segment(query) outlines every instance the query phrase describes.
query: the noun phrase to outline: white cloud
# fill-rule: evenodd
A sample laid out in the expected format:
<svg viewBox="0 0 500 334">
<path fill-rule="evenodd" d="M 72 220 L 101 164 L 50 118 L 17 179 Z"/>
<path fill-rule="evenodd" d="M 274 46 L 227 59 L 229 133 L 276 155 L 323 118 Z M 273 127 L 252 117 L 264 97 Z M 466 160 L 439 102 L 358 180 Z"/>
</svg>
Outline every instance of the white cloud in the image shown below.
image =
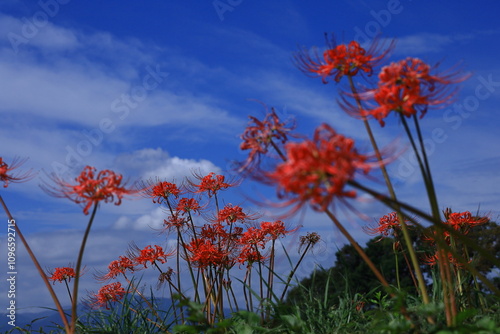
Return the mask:
<svg viewBox="0 0 500 334">
<path fill-rule="evenodd" d="M 166 213 L 160 206 L 149 213 L 141 216 L 135 220 L 133 220 L 126 216 L 123 216 L 118 219 L 113 226 L 113 228 L 118 230 L 123 229 L 148 231 L 157 230 L 161 229 L 163 225 L 164 220 L 166 217 Z"/>
<path fill-rule="evenodd" d="M 134 153 L 120 155 L 115 161 L 115 165 L 126 170 L 131 171 L 133 175 L 138 175 L 144 180 L 156 178 L 178 182 L 182 182 L 187 177 L 192 177 L 194 172 L 205 175 L 211 172 L 220 173 L 221 169 L 208 160 L 202 159 L 198 160 L 192 159 L 186 159 L 178 157 L 172 157 L 160 148 L 154 149 L 148 148 L 132 152 Z"/>
<path fill-rule="evenodd" d="M 16 54 L 28 44 L 45 50 L 60 51 L 69 50 L 73 50 L 81 46 L 75 33 L 69 29 L 57 26 L 47 21 L 33 23 L 33 18 L 26 18 L 20 19 L 0 13 L 0 34 L 6 37 L 8 44 Z"/>
</svg>

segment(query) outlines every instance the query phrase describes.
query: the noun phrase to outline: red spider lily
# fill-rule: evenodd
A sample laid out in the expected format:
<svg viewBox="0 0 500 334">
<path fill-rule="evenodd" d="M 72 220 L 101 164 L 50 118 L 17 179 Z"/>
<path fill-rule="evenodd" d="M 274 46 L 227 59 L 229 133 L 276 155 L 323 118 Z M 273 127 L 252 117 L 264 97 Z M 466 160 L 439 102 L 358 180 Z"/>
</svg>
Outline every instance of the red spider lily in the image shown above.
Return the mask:
<svg viewBox="0 0 500 334">
<path fill-rule="evenodd" d="M 92 306 L 99 308 L 100 307 L 104 307 L 109 310 L 110 309 L 109 304 L 112 302 L 116 302 L 122 299 L 126 293 L 120 282 L 115 282 L 104 286 L 99 289 L 98 293 L 93 296 L 94 302 Z"/>
<path fill-rule="evenodd" d="M 246 246 L 252 246 L 252 247 L 255 245 L 263 250 L 265 247 L 266 241 L 267 243 L 266 235 L 261 228 L 251 227 L 249 227 L 241 236 L 239 240 L 238 239 L 239 244 L 245 247 Z"/>
<path fill-rule="evenodd" d="M 423 257 L 423 263 L 430 266 L 434 266 L 439 263 L 439 257 L 437 253 L 436 251 L 436 253 L 432 255 L 428 255 Z M 458 260 L 454 258 L 452 253 L 448 251 L 448 262 L 452 264 L 457 268 L 463 268 L 463 264 L 458 261 Z M 470 260 L 469 263 L 471 262 Z"/>
<path fill-rule="evenodd" d="M 236 260 L 239 264 L 243 264 L 247 263 L 249 265 L 254 264 L 252 263 L 263 261 L 265 257 L 253 246 L 247 245 L 245 245 L 241 250 Z"/>
<path fill-rule="evenodd" d="M 440 75 L 431 75 L 432 68 L 421 60 L 416 58 L 408 58 L 384 67 L 379 75 L 379 82 L 376 88 L 360 95 L 364 100 L 372 98 L 378 106 L 372 109 L 361 111 L 362 116 L 370 116 L 378 120 L 381 125 L 385 125 L 384 119 L 388 116 L 391 111 L 399 112 L 407 117 L 413 116 L 420 112 L 420 119 L 425 115 L 429 106 L 436 106 L 448 104 L 454 95 L 450 88 L 450 84 L 461 82 L 467 78 L 465 76 L 459 77 L 455 74 Z"/>
<path fill-rule="evenodd" d="M 3 187 L 7 189 L 9 182 L 14 183 L 19 183 L 27 181 L 33 177 L 33 174 L 29 171 L 19 174 L 11 173 L 16 169 L 20 167 L 27 159 L 21 160 L 15 158 L 10 165 L 4 162 L 2 157 L 0 157 L 0 182 L 4 183 Z"/>
<path fill-rule="evenodd" d="M 173 213 L 175 214 L 169 216 L 165 221 L 164 219 L 164 225 L 167 230 L 171 229 L 173 228 L 177 230 L 181 228 L 186 224 L 187 220 L 184 218 L 180 216 L 178 212 Z"/>
<path fill-rule="evenodd" d="M 147 269 L 147 263 L 153 264 L 158 261 L 163 264 L 167 261 L 167 258 L 174 254 L 173 252 L 167 253 L 164 252 L 162 247 L 154 244 L 154 249 L 151 245 L 147 245 L 144 249 L 140 250 L 140 254 L 134 258 L 134 262 L 139 265 L 142 264 Z"/>
<path fill-rule="evenodd" d="M 178 198 L 181 193 L 181 191 L 176 184 L 164 181 L 158 181 L 156 182 L 145 186 L 143 191 L 145 195 L 153 200 L 153 203 L 157 203 L 160 204 L 166 202 L 170 196 Z"/>
<path fill-rule="evenodd" d="M 185 247 L 190 254 L 189 258 L 192 263 L 199 268 L 218 267 L 230 267 L 233 265 L 233 261 L 230 258 L 231 253 L 227 250 L 223 246 L 215 245 L 209 240 L 205 238 L 199 238 L 195 239 L 192 239 L 190 243 Z"/>
<path fill-rule="evenodd" d="M 242 222 L 243 222 L 247 219 L 251 219 L 253 218 L 246 214 L 240 206 L 234 206 L 231 204 L 227 204 L 223 209 L 219 210 L 218 216 L 217 219 L 218 222 L 226 222 L 227 224 L 231 224 L 237 222 L 237 221 Z"/>
<path fill-rule="evenodd" d="M 125 256 L 121 256 L 120 255 L 119 260 L 115 260 L 110 263 L 108 267 L 108 272 L 106 275 L 102 276 L 101 280 L 106 280 L 113 279 L 120 275 L 125 275 L 126 271 L 128 270 L 132 272 L 136 269 L 135 268 L 136 264 L 129 258 Z"/>
<path fill-rule="evenodd" d="M 238 241 L 241 246 L 240 252 L 237 258 L 237 262 L 241 264 L 247 263 L 250 267 L 255 262 L 263 261 L 266 257 L 258 249 L 265 249 L 265 246 L 268 240 L 265 234 L 262 229 L 254 227 L 249 227 L 241 236 Z"/>
<path fill-rule="evenodd" d="M 53 285 L 57 281 L 61 282 L 66 281 L 70 282 L 71 278 L 75 278 L 76 277 L 76 273 L 74 269 L 70 267 L 57 267 L 59 268 L 55 268 L 54 272 L 49 274 L 51 275 L 48 279 L 53 281 Z"/>
<path fill-rule="evenodd" d="M 397 214 L 396 212 L 392 212 L 386 215 L 385 215 L 379 219 L 378 226 L 374 227 L 365 227 L 363 228 L 368 234 L 373 235 L 381 235 L 387 237 L 392 235 L 397 237 L 397 234 L 400 229 L 400 225 Z M 411 223 L 408 219 L 404 221 L 408 224 Z"/>
<path fill-rule="evenodd" d="M 115 205 L 120 205 L 124 195 L 131 195 L 137 193 L 137 190 L 129 189 L 122 185 L 122 176 L 110 170 L 103 170 L 97 173 L 95 168 L 90 166 L 86 166 L 79 176 L 75 178 L 76 184 L 74 185 L 68 183 L 57 177 L 52 178 L 56 185 L 43 188 L 50 194 L 57 197 L 65 197 L 73 201 L 78 204 L 85 204 L 83 211 L 86 216 L 92 205 L 103 201 L 106 203 L 115 201 Z"/>
<path fill-rule="evenodd" d="M 208 196 L 211 197 L 213 196 L 220 190 L 226 189 L 235 185 L 230 183 L 225 182 L 225 175 L 218 175 L 212 172 L 207 175 L 203 177 L 196 177 L 200 180 L 200 184 L 196 184 L 192 182 L 189 183 L 196 189 L 195 193 L 207 192 Z"/>
<path fill-rule="evenodd" d="M 244 141 L 240 145 L 240 150 L 250 150 L 248 157 L 239 170 L 242 171 L 259 163 L 260 156 L 267 153 L 269 147 L 275 140 L 283 144 L 288 140 L 287 134 L 293 130 L 294 126 L 281 121 L 273 108 L 266 114 L 265 118 L 261 121 L 252 116 L 249 116 L 250 120 L 249 124 L 240 138 Z"/>
<path fill-rule="evenodd" d="M 194 212 L 198 213 L 201 209 L 201 207 L 196 199 L 190 198 L 181 198 L 178 203 L 177 207 L 177 211 L 185 213 L 190 212 Z"/>
<path fill-rule="evenodd" d="M 356 196 L 356 191 L 344 189 L 346 185 L 360 171 L 366 174 L 371 168 L 371 164 L 367 162 L 368 157 L 358 153 L 354 146 L 353 140 L 336 133 L 328 124 L 323 124 L 316 129 L 312 140 L 305 140 L 300 143 L 287 143 L 285 147 L 287 157 L 286 161 L 278 165 L 274 171 L 266 174 L 267 178 L 273 184 L 277 184 L 279 197 L 290 199 L 284 205 L 295 204 L 297 209 L 308 201 L 316 211 L 324 211 L 331 203 L 335 197 L 344 198 L 352 198 Z"/>
<path fill-rule="evenodd" d="M 280 220 L 278 220 L 274 222 L 261 222 L 260 225 L 261 233 L 269 239 L 271 240 L 275 240 L 288 234 L 294 231 L 295 230 L 287 230 L 284 223 Z"/>
<path fill-rule="evenodd" d="M 472 227 L 484 224 L 489 221 L 488 217 L 473 217 L 469 211 L 453 213 L 450 209 L 446 209 L 444 213 L 447 220 L 444 223 L 449 225 L 456 230 L 461 230 L 466 235 Z"/>
<path fill-rule="evenodd" d="M 220 241 L 221 239 L 225 239 L 227 237 L 227 233 L 221 223 L 215 222 L 217 223 L 211 224 L 204 224 L 201 228 L 199 234 L 200 238 L 208 240 L 211 242 Z"/>
<path fill-rule="evenodd" d="M 337 45 L 333 36 L 327 43 L 328 49 L 323 52 L 323 58 L 316 53 L 311 56 L 310 51 L 303 47 L 294 57 L 296 65 L 301 71 L 310 76 L 318 76 L 322 78 L 323 83 L 327 83 L 327 78 L 334 77 L 335 82 L 339 82 L 343 76 L 353 76 L 357 75 L 359 71 L 372 75 L 374 66 L 377 66 L 390 51 L 393 45 L 392 43 L 385 51 L 380 51 L 378 40 L 373 43 L 368 50 L 363 49 L 358 42 L 352 41 L 348 44 L 343 44 Z"/>
</svg>

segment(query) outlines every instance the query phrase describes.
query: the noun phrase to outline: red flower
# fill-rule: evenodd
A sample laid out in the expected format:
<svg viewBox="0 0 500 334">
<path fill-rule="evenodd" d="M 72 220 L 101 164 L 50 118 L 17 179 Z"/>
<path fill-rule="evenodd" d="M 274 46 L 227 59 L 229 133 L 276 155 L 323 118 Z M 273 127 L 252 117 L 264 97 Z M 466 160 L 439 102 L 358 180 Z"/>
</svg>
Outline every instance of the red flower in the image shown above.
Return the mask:
<svg viewBox="0 0 500 334">
<path fill-rule="evenodd" d="M 251 246 L 255 245 L 263 250 L 267 241 L 265 237 L 265 233 L 263 233 L 262 229 L 254 227 L 249 227 L 241 236 L 238 242 L 245 247 L 246 246 Z"/>
<path fill-rule="evenodd" d="M 315 53 L 312 57 L 309 51 L 304 48 L 295 55 L 295 63 L 299 69 L 308 75 L 315 76 L 321 76 L 323 83 L 327 83 L 327 78 L 334 76 L 334 81 L 339 82 L 343 76 L 356 76 L 360 70 L 370 75 L 373 73 L 373 67 L 377 66 L 391 49 L 392 45 L 383 52 L 379 52 L 378 42 L 374 42 L 368 51 L 361 47 L 358 42 L 352 41 L 348 44 L 344 44 L 336 45 L 334 38 L 329 41 L 327 40 L 328 49 L 324 51 L 322 59 Z M 381 55 L 375 56 L 376 53 Z"/>
<path fill-rule="evenodd" d="M 242 222 L 246 220 L 248 216 L 243 210 L 240 206 L 234 206 L 231 204 L 227 204 L 223 209 L 219 210 L 218 218 L 218 222 L 225 222 L 228 224 L 234 223 L 238 221 Z"/>
<path fill-rule="evenodd" d="M 159 181 L 144 187 L 144 192 L 146 196 L 152 198 L 153 202 L 160 204 L 167 201 L 170 196 L 175 196 L 173 197 L 178 198 L 181 192 L 181 191 L 176 184 L 164 181 Z"/>
<path fill-rule="evenodd" d="M 124 195 L 131 195 L 138 191 L 125 188 L 122 184 L 122 176 L 110 170 L 103 170 L 97 173 L 95 167 L 86 166 L 79 176 L 75 178 L 76 184 L 74 185 L 65 182 L 57 177 L 53 177 L 53 181 L 56 183 L 56 187 L 49 187 L 43 188 L 50 194 L 57 197 L 65 197 L 73 201 L 78 204 L 85 204 L 83 211 L 87 215 L 91 206 L 102 201 L 106 203 L 115 201 L 115 205 L 120 205 Z"/>
<path fill-rule="evenodd" d="M 384 67 L 379 75 L 379 80 L 378 87 L 361 95 L 364 99 L 373 98 L 378 107 L 370 110 L 362 110 L 362 116 L 370 116 L 378 120 L 382 127 L 385 123 L 384 120 L 392 110 L 398 112 L 407 117 L 415 115 L 420 111 L 420 119 L 424 116 L 429 106 L 436 106 L 448 103 L 454 95 L 450 88 L 450 84 L 463 81 L 466 77 L 458 77 L 454 74 L 450 74 L 441 76 L 431 74 L 431 67 L 419 59 L 413 58 L 408 58 Z"/>
<path fill-rule="evenodd" d="M 225 248 L 224 250 L 221 246 L 215 245 L 209 240 L 205 238 L 199 238 L 197 239 L 192 239 L 190 243 L 186 247 L 186 248 L 190 254 L 189 258 L 192 263 L 199 268 L 206 268 L 211 266 L 220 267 L 228 267 L 232 266 L 232 262 L 229 257 L 230 253 Z"/>
<path fill-rule="evenodd" d="M 186 219 L 180 216 L 178 212 L 173 213 L 175 214 L 169 216 L 168 219 L 164 220 L 164 225 L 166 228 L 167 229 L 176 228 L 174 229 L 179 229 L 186 224 Z"/>
<path fill-rule="evenodd" d="M 181 198 L 177 206 L 177 211 L 185 213 L 193 211 L 194 212 L 198 212 L 201 210 L 201 206 L 200 206 L 198 201 L 192 198 Z"/>
<path fill-rule="evenodd" d="M 54 271 L 48 279 L 53 281 L 53 285 L 57 281 L 61 282 L 67 280 L 69 283 L 71 280 L 71 278 L 75 278 L 76 274 L 74 269 L 70 267 L 60 267 L 55 269 Z"/>
<path fill-rule="evenodd" d="M 453 213 L 450 208 L 445 211 L 445 216 L 447 220 L 444 224 L 448 224 L 456 230 L 461 230 L 465 234 L 467 234 L 471 228 L 475 226 L 484 224 L 489 221 L 488 217 L 473 217 L 469 211 Z"/>
<path fill-rule="evenodd" d="M 276 144 L 275 140 L 283 144 L 288 140 L 287 133 L 293 130 L 294 126 L 288 126 L 280 120 L 273 107 L 270 112 L 266 114 L 265 118 L 261 121 L 252 116 L 249 117 L 251 120 L 241 137 L 243 141 L 240 146 L 240 150 L 250 150 L 248 157 L 239 170 L 242 171 L 254 165 L 259 163 L 260 156 L 267 153 L 270 145 Z"/>
<path fill-rule="evenodd" d="M 245 264 L 246 262 L 249 266 L 250 265 L 256 262 L 263 261 L 264 257 L 255 247 L 248 245 L 242 247 L 242 249 L 239 255 L 238 254 L 237 262 L 241 264 Z"/>
<path fill-rule="evenodd" d="M 197 188 L 196 193 L 207 192 L 209 197 L 211 197 L 217 193 L 220 190 L 226 189 L 234 185 L 225 182 L 225 177 L 222 175 L 216 175 L 213 171 L 207 175 L 199 179 L 201 180 L 199 185 L 192 183 L 193 186 Z"/>
<path fill-rule="evenodd" d="M 313 140 L 306 140 L 300 143 L 288 143 L 286 147 L 287 160 L 277 166 L 274 172 L 266 174 L 271 183 L 277 184 L 279 197 L 290 198 L 285 204 L 296 204 L 296 210 L 308 201 L 317 210 L 322 211 L 326 209 L 335 197 L 355 197 L 356 193 L 352 190 L 348 191 L 344 188 L 348 182 L 353 179 L 356 173 L 360 171 L 366 174 L 371 169 L 371 165 L 367 161 L 368 157 L 358 153 L 354 146 L 354 141 L 335 132 L 330 126 L 324 124 L 316 129 Z"/>
<path fill-rule="evenodd" d="M 120 282 L 116 282 L 106 285 L 99 289 L 98 293 L 93 296 L 95 300 L 93 304 L 94 307 L 104 307 L 109 310 L 109 303 L 118 301 L 122 299 L 126 293 Z"/>
<path fill-rule="evenodd" d="M 152 265 L 157 261 L 164 263 L 166 262 L 167 258 L 173 254 L 173 252 L 169 253 L 164 252 L 161 246 L 154 245 L 154 249 L 150 244 L 140 251 L 140 255 L 136 256 L 134 260 L 136 264 L 142 264 L 146 269 L 149 261 Z"/>
<path fill-rule="evenodd" d="M 383 216 L 379 219 L 378 226 L 374 227 L 364 227 L 364 229 L 368 234 L 373 235 L 378 235 L 380 234 L 386 237 L 392 235 L 396 236 L 397 233 L 400 229 L 400 225 L 396 211 Z M 409 219 L 404 222 L 410 223 Z"/>
<path fill-rule="evenodd" d="M 275 240 L 292 232 L 293 231 L 290 231 L 286 230 L 285 224 L 280 220 L 273 222 L 261 222 L 260 225 L 261 233 L 265 236 L 271 240 Z"/>
<path fill-rule="evenodd" d="M 16 157 L 10 165 L 4 162 L 2 157 L 0 157 L 0 182 L 4 183 L 3 187 L 5 188 L 8 187 L 9 182 L 18 183 L 26 181 L 32 178 L 33 174 L 29 171 L 19 174 L 12 174 L 12 172 L 23 164 L 26 160 L 20 160 Z"/>
<path fill-rule="evenodd" d="M 431 266 L 431 267 L 439 263 L 439 257 L 437 251 L 435 254 L 431 255 L 424 256 L 422 260 L 423 260 L 424 264 Z M 448 251 L 448 262 L 452 264 L 457 268 L 463 268 L 463 264 L 458 261 L 458 260 L 454 258 L 452 253 Z M 471 262 L 469 259 L 469 263 Z"/>
<path fill-rule="evenodd" d="M 110 263 L 108 267 L 109 270 L 107 274 L 102 277 L 102 280 L 107 280 L 116 278 L 118 275 L 122 274 L 124 275 L 127 270 L 134 271 L 135 267 L 136 264 L 129 258 L 124 256 L 119 256 L 119 260 L 115 260 Z"/>
</svg>

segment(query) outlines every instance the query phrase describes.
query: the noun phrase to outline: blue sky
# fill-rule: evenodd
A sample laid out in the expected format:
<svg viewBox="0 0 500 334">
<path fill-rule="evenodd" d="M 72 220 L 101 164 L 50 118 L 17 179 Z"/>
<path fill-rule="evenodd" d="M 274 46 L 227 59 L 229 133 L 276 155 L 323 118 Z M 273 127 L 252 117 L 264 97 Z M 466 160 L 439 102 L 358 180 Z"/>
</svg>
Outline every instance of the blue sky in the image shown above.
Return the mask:
<svg viewBox="0 0 500 334">
<path fill-rule="evenodd" d="M 309 135 L 318 124 L 327 122 L 340 132 L 357 139 L 361 150 L 370 151 L 362 124 L 346 115 L 336 104 L 338 85 L 307 77 L 292 64 L 292 56 L 299 46 L 324 48 L 324 32 L 335 33 L 337 40 L 368 42 L 377 33 L 397 43 L 392 58 L 418 57 L 432 64 L 440 62 L 443 70 L 458 64 L 472 76 L 461 85 L 455 104 L 444 110 L 431 110 L 421 123 L 429 137 L 430 156 L 442 209 L 450 205 L 458 211 L 482 211 L 496 219 L 499 213 L 500 119 L 497 109 L 500 98 L 500 26 L 497 22 L 498 2 L 486 1 L 481 6 L 467 1 L 422 4 L 416 1 L 323 1 L 309 2 L 285 0 L 271 2 L 238 0 L 165 2 L 161 1 L 138 2 L 134 1 L 107 2 L 67 0 L 26 1 L 4 0 L 0 5 L 0 111 L 2 121 L 0 135 L 1 156 L 8 162 L 15 156 L 28 157 L 25 167 L 40 173 L 30 182 L 10 186 L 1 193 L 45 267 L 63 266 L 74 261 L 86 220 L 78 206 L 66 200 L 49 197 L 39 189 L 39 184 L 53 171 L 72 177 L 85 165 L 114 169 L 132 180 L 159 177 L 180 180 L 194 169 L 219 172 L 227 171 L 231 160 L 243 160 L 245 155 L 238 151 L 239 139 L 250 115 L 263 116 L 263 108 L 255 100 L 276 108 L 281 116 L 295 118 L 299 132 Z M 163 219 L 162 212 L 145 200 L 126 201 L 119 207 L 105 205 L 101 207 L 85 258 L 88 268 L 102 268 L 123 253 L 131 239 L 144 246 L 152 242 L 162 243 L 149 227 L 159 226 Z M 304 225 L 304 231 L 319 230 L 326 240 L 316 256 L 309 259 L 301 275 L 307 276 L 317 262 L 329 267 L 336 248 L 344 242 L 325 217 L 309 212 L 301 219 L 291 219 L 292 223 Z M 50 301 L 19 242 L 18 307 L 50 306 Z M 405 153 L 390 165 L 401 199 L 428 210 L 416 167 Z M 384 129 L 372 122 L 382 146 L 399 138 L 402 148 L 405 144 L 401 126 L 392 118 Z M 356 207 L 374 219 L 388 212 L 362 195 Z M 251 204 L 244 197 L 255 192 L 273 193 L 246 181 L 242 187 L 244 194 L 234 193 L 228 202 Z M 351 215 L 345 222 L 360 241 L 367 240 L 359 226 L 366 223 Z M 83 282 L 83 289 L 95 290 L 96 286 L 91 279 Z M 5 242 L 4 236 L 0 242 L 3 253 Z"/>
</svg>

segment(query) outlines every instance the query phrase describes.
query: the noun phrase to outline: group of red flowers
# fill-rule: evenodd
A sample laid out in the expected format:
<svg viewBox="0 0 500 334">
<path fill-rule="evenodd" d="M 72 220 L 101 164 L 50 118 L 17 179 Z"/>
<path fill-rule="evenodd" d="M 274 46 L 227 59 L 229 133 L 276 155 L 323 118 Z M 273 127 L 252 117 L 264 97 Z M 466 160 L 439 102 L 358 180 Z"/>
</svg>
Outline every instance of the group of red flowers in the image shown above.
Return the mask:
<svg viewBox="0 0 500 334">
<path fill-rule="evenodd" d="M 142 193 L 154 202 L 165 206 L 167 216 L 164 222 L 164 229 L 177 235 L 177 243 L 182 246 L 184 260 L 202 271 L 217 268 L 229 269 L 237 264 L 251 266 L 254 262 L 264 262 L 266 245 L 291 232 L 281 220 L 256 223 L 257 217 L 244 212 L 240 206 L 228 204 L 219 209 L 218 193 L 235 185 L 226 181 L 225 176 L 212 173 L 197 178 L 199 182 L 192 181 L 181 187 L 173 183 L 161 180 L 152 181 L 139 188 L 127 188 L 121 176 L 109 170 L 98 171 L 88 165 L 72 184 L 54 176 L 55 186 L 44 187 L 53 195 L 67 198 L 83 206 L 84 215 L 101 202 L 120 204 L 124 196 Z M 239 171 L 246 171 L 277 187 L 279 197 L 285 199 L 284 205 L 293 205 L 295 211 L 307 204 L 319 211 L 326 211 L 335 200 L 357 197 L 355 190 L 347 188 L 358 175 L 366 175 L 377 163 L 370 161 L 371 155 L 358 153 L 354 140 L 338 133 L 330 125 L 322 124 L 316 129 L 312 138 L 294 142 L 288 142 L 293 127 L 280 120 L 275 111 L 271 110 L 262 121 L 253 116 L 242 137 L 241 149 L 249 151 L 247 160 L 239 164 Z M 350 113 L 363 119 L 374 118 L 383 126 L 385 120 L 392 111 L 403 117 L 424 116 L 429 107 L 439 107 L 449 102 L 453 94 L 450 85 L 464 79 L 453 74 L 441 75 L 432 72 L 436 69 L 416 58 L 407 58 L 381 68 L 377 87 L 353 86 L 352 78 L 360 74 L 371 76 L 390 53 L 390 48 L 380 51 L 376 42 L 367 50 L 354 41 L 347 44 L 337 45 L 331 40 L 322 57 L 303 49 L 295 57 L 297 66 L 308 75 L 321 77 L 325 84 L 330 77 L 337 83 L 347 76 L 353 89 L 361 89 L 358 94 L 343 92 L 343 107 Z M 110 264 L 103 280 L 113 279 L 144 267 L 153 266 L 163 273 L 173 274 L 172 267 L 165 271 L 158 267 L 175 254 L 179 258 L 179 250 L 165 251 L 160 245 L 150 245 L 142 249 L 136 249 L 131 256 L 121 256 Z M 104 306 L 123 297 L 126 292 L 118 281 L 101 288 L 95 296 L 95 304 Z M 447 225 L 465 231 L 473 225 L 483 223 L 466 213 L 447 213 Z M 0 180 L 6 188 L 10 182 L 19 182 L 27 178 L 29 174 L 13 175 L 12 171 L 20 165 L 18 160 L 9 166 L 0 157 Z M 371 230 L 386 236 L 398 228 L 396 213 L 382 218 L 378 227 Z M 55 282 L 68 281 L 77 275 L 71 267 L 56 268 L 50 279 Z M 261 168 L 260 159 L 269 152 L 271 146 L 280 160 L 271 171 Z M 210 206 L 215 207 L 215 214 L 205 213 Z M 355 97 L 356 103 L 348 101 Z"/>
<path fill-rule="evenodd" d="M 176 184 L 164 181 L 149 182 L 140 188 L 141 192 L 155 203 L 164 204 L 169 215 L 164 221 L 164 228 L 166 232 L 180 233 L 184 234 L 184 239 L 180 239 L 183 247 L 183 254 L 188 262 L 202 271 L 216 268 L 227 270 L 237 264 L 250 266 L 254 263 L 266 261 L 265 249 L 268 242 L 277 240 L 291 232 L 282 221 L 266 222 L 256 223 L 257 215 L 248 214 L 238 205 L 227 204 L 205 223 L 200 226 L 194 216 L 200 217 L 209 204 L 210 198 L 215 197 L 222 190 L 233 187 L 235 183 L 226 182 L 224 176 L 211 173 L 203 177 L 199 177 L 199 184 L 191 182 L 185 187 L 178 187 Z M 121 177 L 107 170 L 96 174 L 93 168 L 87 166 L 77 179 L 77 185 L 72 185 L 58 181 L 59 192 L 79 204 L 85 204 L 83 213 L 87 213 L 91 205 L 117 197 L 117 205 L 124 194 L 133 194 L 139 190 L 127 189 L 120 183 Z M 163 279 L 165 273 L 169 273 L 168 282 L 173 271 L 170 266 L 166 271 L 159 266 L 175 255 L 176 250 L 166 251 L 159 245 L 149 245 L 142 249 L 133 249 L 129 256 L 121 256 L 109 264 L 107 273 L 100 276 L 100 280 L 107 281 L 121 276 L 128 280 L 126 273 L 146 268 L 150 265 L 159 270 Z M 113 282 L 102 287 L 93 297 L 93 306 L 108 307 L 109 303 L 121 299 L 125 292 L 120 282 Z M 69 281 L 76 276 L 74 269 L 70 267 L 56 268 L 49 279 L 55 282 Z M 200 204 L 203 194 L 206 194 L 206 203 Z"/>
<path fill-rule="evenodd" d="M 483 217 L 472 215 L 470 211 L 458 212 L 452 212 L 449 208 L 444 211 L 445 220 L 441 223 L 462 235 L 467 235 L 473 229 L 478 226 L 483 225 L 489 222 L 489 218 L 485 216 Z M 398 245 L 402 236 L 400 223 L 396 212 L 392 212 L 379 219 L 377 225 L 373 227 L 365 227 L 364 229 L 368 234 L 381 236 L 381 238 L 388 237 L 393 237 Z M 435 250 L 437 233 L 434 228 L 428 228 L 422 236 L 422 239 L 434 248 L 434 254 L 423 255 L 422 259 L 423 263 L 433 266 L 439 263 L 437 250 Z M 442 233 L 444 242 L 450 247 L 454 247 L 453 238 L 449 231 L 443 229 Z M 451 252 L 448 252 L 448 262 L 460 268 L 463 264 L 455 258 Z M 413 221 L 405 217 L 405 223 L 410 227 L 414 226 Z M 464 257 L 468 259 L 469 255 L 464 254 Z"/>
</svg>

